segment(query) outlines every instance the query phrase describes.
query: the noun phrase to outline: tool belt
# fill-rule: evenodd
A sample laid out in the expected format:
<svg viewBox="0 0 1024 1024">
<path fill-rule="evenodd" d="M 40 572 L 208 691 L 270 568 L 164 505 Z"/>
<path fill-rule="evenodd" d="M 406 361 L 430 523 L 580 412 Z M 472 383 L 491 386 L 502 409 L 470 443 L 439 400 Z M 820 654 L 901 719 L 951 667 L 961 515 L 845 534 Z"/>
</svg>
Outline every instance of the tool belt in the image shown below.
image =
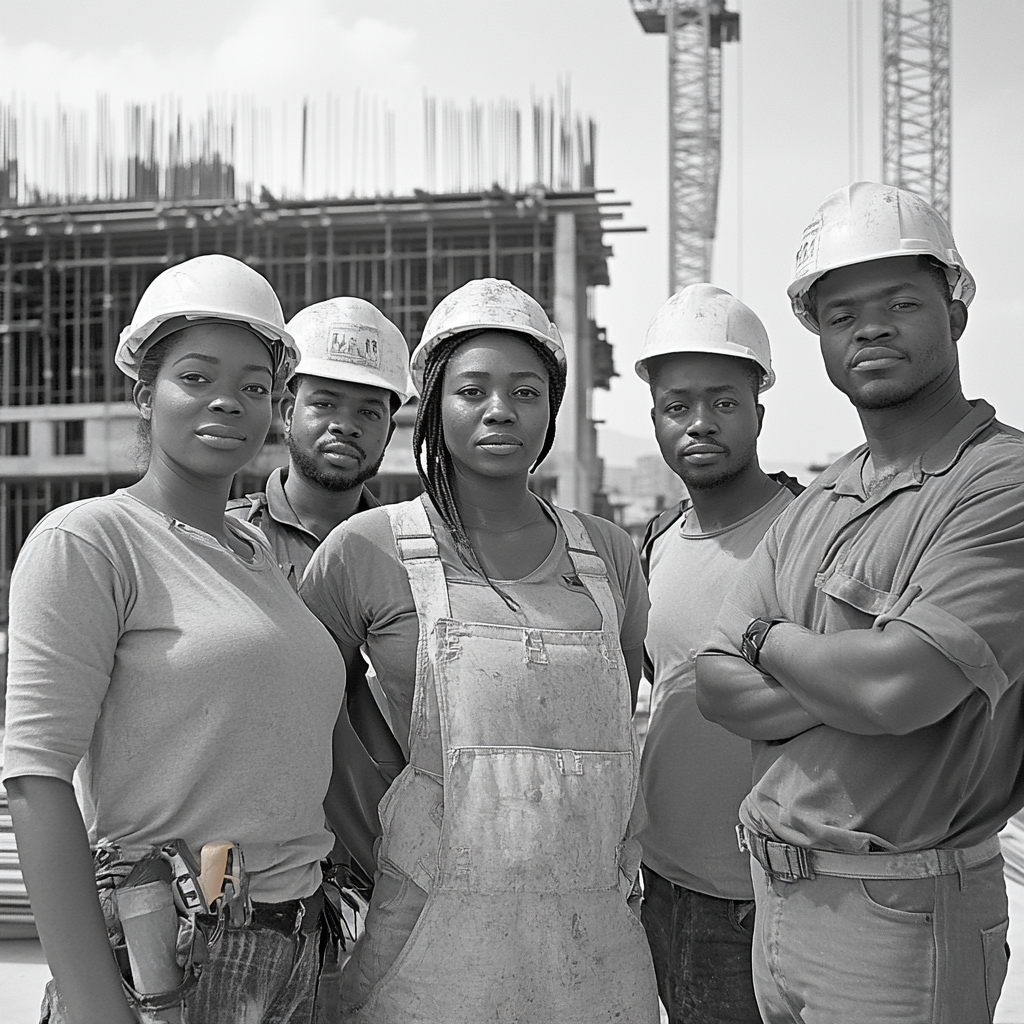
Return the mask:
<svg viewBox="0 0 1024 1024">
<path fill-rule="evenodd" d="M 861 879 L 914 879 L 956 874 L 989 861 L 1001 852 L 998 836 L 994 836 L 972 847 L 933 849 L 902 853 L 882 852 L 859 854 L 835 852 L 795 846 L 758 834 L 741 824 L 736 826 L 739 850 L 750 854 L 772 880 L 788 882 L 814 879 L 817 875 Z"/>
<path fill-rule="evenodd" d="M 219 914 L 204 913 L 208 908 L 199 885 L 198 872 L 194 858 L 183 840 L 174 840 L 163 846 L 153 848 L 142 856 L 127 857 L 116 844 L 103 842 L 93 852 L 98 895 L 107 926 L 108 938 L 121 975 L 122 986 L 130 1006 L 148 1014 L 176 1006 L 197 986 L 208 959 L 209 948 L 219 939 L 226 921 L 233 913 L 237 918 L 239 910 L 222 899 Z M 133 983 L 130 959 L 117 905 L 117 892 L 140 862 L 149 858 L 159 858 L 170 863 L 172 876 L 171 887 L 178 918 L 177 961 L 184 973 L 182 984 L 164 993 L 141 993 Z M 249 904 L 245 895 L 242 902 Z"/>
</svg>

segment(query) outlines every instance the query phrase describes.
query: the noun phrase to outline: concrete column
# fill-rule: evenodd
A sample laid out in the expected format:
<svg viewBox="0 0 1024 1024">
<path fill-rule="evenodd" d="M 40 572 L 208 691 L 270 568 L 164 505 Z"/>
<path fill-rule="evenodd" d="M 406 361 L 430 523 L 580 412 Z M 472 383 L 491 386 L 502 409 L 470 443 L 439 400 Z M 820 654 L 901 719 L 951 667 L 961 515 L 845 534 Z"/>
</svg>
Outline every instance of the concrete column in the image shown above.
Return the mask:
<svg viewBox="0 0 1024 1024">
<path fill-rule="evenodd" d="M 583 337 L 578 294 L 578 269 L 575 214 L 557 213 L 555 219 L 554 250 L 554 317 L 565 346 L 568 366 L 568 382 L 558 420 L 555 451 L 558 480 L 556 500 L 563 507 L 590 511 L 591 499 L 590 488 L 586 486 L 581 457 L 582 428 L 587 416 L 586 383 L 580 377 L 584 369 L 581 348 Z"/>
</svg>

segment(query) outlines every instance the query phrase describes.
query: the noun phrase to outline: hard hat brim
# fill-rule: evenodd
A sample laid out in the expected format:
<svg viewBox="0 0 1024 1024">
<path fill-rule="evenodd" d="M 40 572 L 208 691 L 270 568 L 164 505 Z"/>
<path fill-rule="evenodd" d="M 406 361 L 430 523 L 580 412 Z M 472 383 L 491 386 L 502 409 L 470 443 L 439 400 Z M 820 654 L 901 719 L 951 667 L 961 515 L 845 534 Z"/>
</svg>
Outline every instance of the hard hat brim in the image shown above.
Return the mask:
<svg viewBox="0 0 1024 1024">
<path fill-rule="evenodd" d="M 953 262 L 933 249 L 921 248 L 917 249 L 901 248 L 857 258 L 843 260 L 801 276 L 793 281 L 786 290 L 793 312 L 809 331 L 818 336 L 821 332 L 815 318 L 808 309 L 804 300 L 813 285 L 824 276 L 832 271 L 888 258 L 921 256 L 935 260 L 948 270 L 953 271 L 958 275 L 956 282 L 950 281 L 951 298 L 960 300 L 968 307 L 976 294 L 976 286 L 973 276 L 961 262 Z"/>
<path fill-rule="evenodd" d="M 288 378 L 290 380 L 297 376 L 310 376 L 342 383 L 349 382 L 377 388 L 388 392 L 396 396 L 401 404 L 405 404 L 412 395 L 411 382 L 408 390 L 401 391 L 394 387 L 382 383 L 380 371 L 346 363 L 344 376 L 339 375 L 337 362 L 321 359 L 302 357 Z"/>
<path fill-rule="evenodd" d="M 689 348 L 652 353 L 637 360 L 634 367 L 636 373 L 645 383 L 650 384 L 650 378 L 647 364 L 651 359 L 673 355 L 702 354 L 720 355 L 751 362 L 762 370 L 762 383 L 758 391 L 763 392 L 771 388 L 776 383 L 776 376 L 773 370 L 765 365 L 749 348 L 744 352 L 737 351 L 738 345 L 731 348 L 708 346 L 699 348 Z"/>
<path fill-rule="evenodd" d="M 175 331 L 191 325 L 187 322 L 168 331 L 160 331 L 161 326 L 180 319 L 191 322 L 212 321 L 234 323 L 247 327 L 266 344 L 275 361 L 275 376 L 291 364 L 297 361 L 298 353 L 294 340 L 287 330 L 262 319 L 254 317 L 232 317 L 220 311 L 201 310 L 197 309 L 163 314 L 153 318 L 138 328 L 125 327 L 121 334 L 114 360 L 116 365 L 130 378 L 137 380 L 139 367 L 147 351 L 155 344 Z"/>
<path fill-rule="evenodd" d="M 419 343 L 413 353 L 410 367 L 412 379 L 417 392 L 422 393 L 426 360 L 433 349 L 442 342 L 452 337 L 485 331 L 494 331 L 513 334 L 526 334 L 541 342 L 554 358 L 563 371 L 568 367 L 564 347 L 556 343 L 549 337 L 526 325 L 510 325 L 506 323 L 480 322 L 480 323 L 461 325 L 456 329 L 439 333 Z"/>
</svg>

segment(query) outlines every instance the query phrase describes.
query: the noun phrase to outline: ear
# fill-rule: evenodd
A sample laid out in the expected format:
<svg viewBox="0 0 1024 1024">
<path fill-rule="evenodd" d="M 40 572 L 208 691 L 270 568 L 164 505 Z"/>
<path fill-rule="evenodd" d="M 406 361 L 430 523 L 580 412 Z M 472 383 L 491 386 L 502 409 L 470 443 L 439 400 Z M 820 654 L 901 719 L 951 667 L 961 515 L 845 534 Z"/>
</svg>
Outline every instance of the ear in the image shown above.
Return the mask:
<svg viewBox="0 0 1024 1024">
<path fill-rule="evenodd" d="M 387 438 L 385 442 L 385 447 L 389 444 L 396 428 L 396 422 L 393 416 L 390 420 Z"/>
<path fill-rule="evenodd" d="M 656 410 L 653 406 L 650 411 L 650 416 L 652 421 L 656 426 Z"/>
<path fill-rule="evenodd" d="M 968 311 L 966 306 L 961 300 L 957 299 L 951 301 L 950 314 L 950 328 L 953 342 L 957 342 L 964 332 L 968 321 Z"/>
<path fill-rule="evenodd" d="M 755 436 L 759 437 L 763 426 L 763 419 L 765 410 L 763 404 L 757 403 L 755 407 L 758 422 L 757 435 Z"/>
<path fill-rule="evenodd" d="M 141 417 L 148 422 L 152 417 L 152 386 L 145 384 L 141 381 L 137 381 L 133 388 L 132 395 L 133 401 L 139 411 Z"/>
<path fill-rule="evenodd" d="M 295 397 L 291 391 L 286 388 L 279 401 L 279 407 L 281 415 L 286 431 L 290 431 L 296 403 Z"/>
</svg>

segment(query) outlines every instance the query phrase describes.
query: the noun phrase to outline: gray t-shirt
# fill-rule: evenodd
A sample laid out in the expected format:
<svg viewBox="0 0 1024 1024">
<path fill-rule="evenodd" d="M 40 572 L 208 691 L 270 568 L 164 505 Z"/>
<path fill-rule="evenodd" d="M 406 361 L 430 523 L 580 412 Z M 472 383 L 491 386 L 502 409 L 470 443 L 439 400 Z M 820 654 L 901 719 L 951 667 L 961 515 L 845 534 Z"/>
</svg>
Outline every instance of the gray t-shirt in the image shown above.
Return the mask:
<svg viewBox="0 0 1024 1024">
<path fill-rule="evenodd" d="M 655 542 L 651 553 L 649 585 L 652 607 L 646 647 L 655 667 L 650 724 L 642 762 L 642 784 L 649 822 L 641 835 L 645 863 L 674 884 L 718 898 L 742 900 L 753 899 L 748 856 L 739 852 L 735 835 L 739 806 L 753 784 L 751 743 L 704 719 L 696 705 L 695 656 L 710 635 L 726 593 L 771 524 L 795 497 L 784 487 L 770 501 L 745 518 L 725 529 L 702 533 L 692 510 Z"/>
<path fill-rule="evenodd" d="M 227 520 L 228 527 L 254 547 L 254 558 L 247 562 L 203 532 L 169 518 L 124 491 L 64 506 L 43 518 L 25 543 L 12 578 L 4 779 L 33 774 L 76 782 L 91 840 L 110 839 L 130 850 L 182 837 L 197 854 L 204 842 L 227 839 L 241 844 L 255 900 L 274 902 L 309 896 L 320 882 L 319 861 L 332 847 L 321 806 L 331 775 L 331 736 L 344 691 L 344 666 L 330 636 L 297 598 L 277 566 L 261 533 L 249 524 Z"/>
<path fill-rule="evenodd" d="M 386 509 L 380 508 L 356 514 L 333 531 L 313 555 L 299 589 L 300 597 L 342 643 L 354 648 L 364 644 L 385 695 L 394 731 L 407 756 L 419 627 L 408 576 L 400 561 Z M 513 612 L 478 573 L 467 567 L 456 553 L 450 536 L 428 500 L 427 507 L 447 581 L 452 612 L 455 619 L 552 629 L 592 630 L 601 628 L 600 613 L 587 592 L 576 580 L 560 524 L 551 552 L 540 566 L 519 580 L 500 582 L 500 587 L 519 604 L 520 612 Z M 623 650 L 641 646 L 646 634 L 649 603 L 637 553 L 627 533 L 607 521 L 578 512 L 597 551 L 605 563 L 619 619 L 620 642 Z"/>
</svg>

